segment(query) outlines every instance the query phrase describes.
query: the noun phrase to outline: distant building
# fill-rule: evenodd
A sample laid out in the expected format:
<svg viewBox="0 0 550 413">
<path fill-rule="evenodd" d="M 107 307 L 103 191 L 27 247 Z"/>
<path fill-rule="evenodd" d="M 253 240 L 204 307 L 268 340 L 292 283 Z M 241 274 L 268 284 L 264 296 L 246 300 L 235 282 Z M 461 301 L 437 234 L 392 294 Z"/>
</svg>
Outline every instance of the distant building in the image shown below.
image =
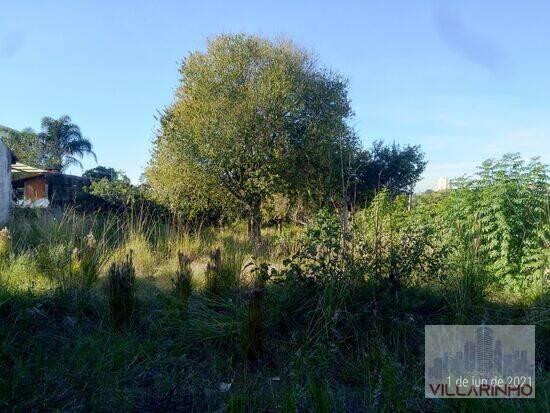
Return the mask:
<svg viewBox="0 0 550 413">
<path fill-rule="evenodd" d="M 450 180 L 446 177 L 440 177 L 437 182 L 436 191 L 438 191 L 447 190 L 451 188 Z"/>
</svg>

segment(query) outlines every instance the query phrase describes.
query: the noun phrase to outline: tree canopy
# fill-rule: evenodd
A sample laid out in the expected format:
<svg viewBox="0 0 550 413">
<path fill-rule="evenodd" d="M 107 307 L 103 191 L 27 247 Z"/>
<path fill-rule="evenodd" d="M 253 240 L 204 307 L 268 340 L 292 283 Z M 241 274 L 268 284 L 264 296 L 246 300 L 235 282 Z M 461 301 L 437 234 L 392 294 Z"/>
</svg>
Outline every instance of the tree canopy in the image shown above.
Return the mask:
<svg viewBox="0 0 550 413">
<path fill-rule="evenodd" d="M 111 167 L 97 166 L 97 167 L 87 170 L 83 173 L 83 176 L 88 178 L 92 181 L 98 181 L 104 178 L 109 181 L 113 181 L 118 179 L 121 172 L 118 171 Z"/>
<path fill-rule="evenodd" d="M 80 160 L 87 155 L 96 158 L 90 141 L 84 137 L 78 125 L 74 124 L 69 116 L 64 115 L 57 119 L 45 116 L 41 122 L 41 132 L 35 133 L 30 127 L 20 132 L 10 132 L 5 142 L 14 152 L 22 162 L 36 167 L 56 169 L 62 171 L 73 165 L 82 166 Z"/>
<path fill-rule="evenodd" d="M 272 41 L 249 35 L 223 35 L 210 41 L 205 52 L 194 52 L 185 58 L 180 69 L 181 83 L 174 102 L 165 111 L 161 119 L 161 128 L 154 145 L 154 152 L 146 175 L 154 193 L 162 195 L 165 187 L 179 186 L 182 198 L 202 190 L 203 201 L 211 201 L 212 189 L 244 206 L 249 215 L 249 238 L 256 243 L 260 237 L 261 216 L 260 211 L 262 201 L 272 194 L 314 190 L 332 179 L 335 154 L 344 147 L 354 146 L 355 138 L 346 124 L 352 113 L 347 95 L 347 83 L 338 76 L 318 66 L 312 57 L 288 41 Z"/>
<path fill-rule="evenodd" d="M 369 150 L 361 150 L 355 155 L 357 192 L 359 200 L 362 201 L 369 199 L 376 190 L 385 189 L 389 190 L 391 194 L 395 195 L 407 193 L 412 193 L 415 185 L 420 179 L 427 163 L 424 159 L 424 155 L 419 146 L 404 145 L 404 146 L 394 143 L 391 145 L 385 145 L 383 141 L 379 140 L 374 142 Z"/>
</svg>

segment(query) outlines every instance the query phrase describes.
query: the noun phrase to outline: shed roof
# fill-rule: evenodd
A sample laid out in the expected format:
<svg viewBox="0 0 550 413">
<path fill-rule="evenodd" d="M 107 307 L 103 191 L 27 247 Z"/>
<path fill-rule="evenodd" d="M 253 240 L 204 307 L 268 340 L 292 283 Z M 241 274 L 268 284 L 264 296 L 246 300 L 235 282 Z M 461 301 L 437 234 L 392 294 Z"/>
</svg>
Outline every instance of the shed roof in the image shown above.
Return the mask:
<svg viewBox="0 0 550 413">
<path fill-rule="evenodd" d="M 12 172 L 31 173 L 38 173 L 38 174 L 42 173 L 46 173 L 47 171 L 30 166 L 17 162 L 13 164 L 12 165 Z"/>
<path fill-rule="evenodd" d="M 83 184 L 89 184 L 90 182 L 89 178 L 73 175 L 65 174 L 58 172 L 54 172 L 27 167 L 31 169 L 25 171 L 19 170 L 16 172 L 23 172 L 30 173 L 30 175 L 18 178 L 13 180 L 13 182 L 21 182 L 43 176 L 50 182 L 60 183 L 75 182 L 79 182 Z"/>
</svg>

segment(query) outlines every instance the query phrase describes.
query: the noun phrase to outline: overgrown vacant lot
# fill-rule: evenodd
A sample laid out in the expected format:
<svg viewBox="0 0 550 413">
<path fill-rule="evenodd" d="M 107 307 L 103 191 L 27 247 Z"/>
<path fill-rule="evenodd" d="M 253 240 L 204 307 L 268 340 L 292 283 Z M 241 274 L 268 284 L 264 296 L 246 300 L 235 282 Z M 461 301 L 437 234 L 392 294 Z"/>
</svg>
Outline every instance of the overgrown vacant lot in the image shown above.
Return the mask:
<svg viewBox="0 0 550 413">
<path fill-rule="evenodd" d="M 353 213 L 348 231 L 342 229 L 340 215 L 325 209 L 302 227 L 264 228 L 262 244 L 250 246 L 244 225 L 196 230 L 182 229 L 137 211 L 116 215 L 18 211 L 12 225 L 0 235 L 0 410 L 123 411 L 389 411 L 550 411 L 550 346 L 550 298 L 548 290 L 548 209 L 547 176 L 533 167 L 517 171 L 503 164 L 485 166 L 487 174 L 461 184 L 454 190 L 415 197 L 412 208 L 402 199 L 381 191 L 367 208 Z M 430 400 L 424 398 L 424 326 L 428 324 L 536 324 L 536 400 Z"/>
</svg>

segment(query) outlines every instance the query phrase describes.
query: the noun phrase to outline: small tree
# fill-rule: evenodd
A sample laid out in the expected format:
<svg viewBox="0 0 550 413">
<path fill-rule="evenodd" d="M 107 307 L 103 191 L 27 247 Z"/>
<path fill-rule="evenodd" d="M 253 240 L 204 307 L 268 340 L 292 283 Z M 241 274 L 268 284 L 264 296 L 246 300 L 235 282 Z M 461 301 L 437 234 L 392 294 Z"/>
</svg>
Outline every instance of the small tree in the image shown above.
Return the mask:
<svg viewBox="0 0 550 413">
<path fill-rule="evenodd" d="M 350 135 L 346 122 L 351 113 L 346 91 L 346 82 L 329 72 L 319 68 L 308 54 L 288 42 L 275 42 L 253 36 L 241 35 L 222 35 L 208 43 L 206 52 L 193 52 L 185 59 L 180 70 L 181 82 L 175 101 L 165 112 L 161 120 L 161 131 L 155 143 L 154 157 L 148 174 L 153 190 L 164 183 L 153 179 L 167 170 L 173 171 L 167 176 L 177 176 L 180 169 L 194 174 L 199 187 L 206 179 L 215 187 L 221 188 L 244 207 L 247 213 L 249 239 L 256 244 L 261 238 L 261 206 L 266 197 L 275 193 L 283 193 L 298 189 L 304 190 L 327 171 L 334 148 Z M 180 162 L 156 164 L 156 160 L 165 158 L 164 150 L 176 151 Z"/>
</svg>

